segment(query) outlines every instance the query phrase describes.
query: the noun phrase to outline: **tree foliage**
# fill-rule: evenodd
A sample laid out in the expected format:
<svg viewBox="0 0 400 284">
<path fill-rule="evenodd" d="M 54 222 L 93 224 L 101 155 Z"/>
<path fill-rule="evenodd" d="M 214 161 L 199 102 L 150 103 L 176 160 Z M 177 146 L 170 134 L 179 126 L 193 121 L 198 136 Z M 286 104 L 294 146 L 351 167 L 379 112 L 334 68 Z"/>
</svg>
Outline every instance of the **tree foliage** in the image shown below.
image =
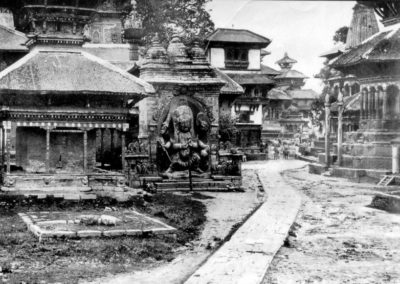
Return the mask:
<svg viewBox="0 0 400 284">
<path fill-rule="evenodd" d="M 201 39 L 214 30 L 214 24 L 211 19 L 209 12 L 206 10 L 205 5 L 210 0 L 137 0 L 137 9 L 143 21 L 144 35 L 144 42 L 148 44 L 156 32 L 159 36 L 162 42 L 170 39 L 172 34 L 176 32 L 180 34 L 185 42 L 189 43 L 195 38 L 199 38 Z"/>
<path fill-rule="evenodd" d="M 236 123 L 236 119 L 229 114 L 221 114 L 219 120 L 219 129 L 220 141 L 224 142 L 226 141 L 235 142 L 233 141 L 238 133 L 238 130 L 235 125 Z"/>
<path fill-rule="evenodd" d="M 348 31 L 349 31 L 349 27 L 348 26 L 344 26 L 340 28 L 335 32 L 335 33 L 333 37 L 333 41 L 336 43 L 343 42 L 341 43 L 346 43 Z"/>
</svg>

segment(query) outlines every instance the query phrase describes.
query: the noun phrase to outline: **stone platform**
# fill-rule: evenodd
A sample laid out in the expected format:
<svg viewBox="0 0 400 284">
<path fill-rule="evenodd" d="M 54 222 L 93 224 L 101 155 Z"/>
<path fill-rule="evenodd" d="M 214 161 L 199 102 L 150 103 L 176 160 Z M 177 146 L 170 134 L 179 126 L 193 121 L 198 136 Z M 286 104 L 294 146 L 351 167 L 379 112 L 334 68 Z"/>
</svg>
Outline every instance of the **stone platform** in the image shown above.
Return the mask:
<svg viewBox="0 0 400 284">
<path fill-rule="evenodd" d="M 62 198 L 74 200 L 81 199 L 91 199 L 91 195 L 100 195 L 105 192 L 110 193 L 127 191 L 125 184 L 125 177 L 120 173 L 103 171 L 105 172 L 98 172 L 82 174 L 70 173 L 72 174 L 43 174 L 21 173 L 5 173 L 3 178 L 4 182 L 0 192 L 11 195 L 37 196 L 44 198 L 47 196 L 52 196 L 56 198 Z"/>
<path fill-rule="evenodd" d="M 19 213 L 19 215 L 33 234 L 41 239 L 45 238 L 60 237 L 76 238 L 99 237 L 129 236 L 140 235 L 148 233 L 157 234 L 167 234 L 175 232 L 176 229 L 154 218 L 149 217 L 133 210 L 124 210 L 122 211 L 101 212 L 97 211 L 67 212 L 37 212 Z"/>
</svg>

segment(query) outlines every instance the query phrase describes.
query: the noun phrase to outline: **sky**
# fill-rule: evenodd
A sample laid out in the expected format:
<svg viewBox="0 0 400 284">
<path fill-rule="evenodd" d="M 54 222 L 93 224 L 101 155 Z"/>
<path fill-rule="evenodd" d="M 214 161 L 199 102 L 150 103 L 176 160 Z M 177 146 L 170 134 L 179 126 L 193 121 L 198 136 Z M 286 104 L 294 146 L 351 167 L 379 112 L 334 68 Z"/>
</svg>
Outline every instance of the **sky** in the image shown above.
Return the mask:
<svg viewBox="0 0 400 284">
<path fill-rule="evenodd" d="M 283 57 L 285 51 L 292 58 L 299 62 L 293 68 L 309 76 L 304 88 L 310 88 L 319 92 L 322 88 L 322 82 L 312 77 L 322 68 L 324 59 L 318 56 L 334 47 L 333 36 L 336 30 L 343 26 L 349 26 L 351 22 L 353 9 L 356 1 L 284 1 L 262 0 L 211 0 L 206 6 L 217 28 L 228 28 L 247 29 L 271 39 L 272 43 L 266 48 L 272 54 L 265 57 L 263 63 L 279 71 L 279 66 L 274 63 Z"/>
</svg>

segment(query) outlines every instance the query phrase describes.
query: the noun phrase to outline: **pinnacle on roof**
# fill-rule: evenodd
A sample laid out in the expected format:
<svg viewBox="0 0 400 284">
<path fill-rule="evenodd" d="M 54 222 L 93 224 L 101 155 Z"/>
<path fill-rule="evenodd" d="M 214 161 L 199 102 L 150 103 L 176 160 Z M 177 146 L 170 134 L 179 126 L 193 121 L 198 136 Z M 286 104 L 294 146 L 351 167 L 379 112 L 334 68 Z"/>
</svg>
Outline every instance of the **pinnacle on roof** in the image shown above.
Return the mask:
<svg viewBox="0 0 400 284">
<path fill-rule="evenodd" d="M 288 56 L 287 52 L 285 52 L 284 57 L 276 62 L 281 68 L 282 69 L 291 69 L 296 62 L 297 64 L 297 61 L 293 59 Z"/>
<path fill-rule="evenodd" d="M 360 44 L 365 40 L 380 31 L 379 30 L 377 20 L 373 8 L 363 4 L 357 3 L 352 10 L 354 10 L 352 19 L 347 36 L 346 43 L 346 49 L 354 48 Z"/>
<path fill-rule="evenodd" d="M 207 62 L 207 60 L 204 49 L 200 46 L 200 40 L 197 38 L 196 38 L 193 43 L 194 46 L 192 48 L 190 52 L 193 59 L 193 63 L 196 64 L 206 64 Z"/>
<path fill-rule="evenodd" d="M 382 23 L 386 26 L 388 26 L 400 22 L 400 2 L 397 0 L 382 0 L 380 1 L 357 1 L 357 2 L 366 6 L 374 8 L 375 12 L 382 18 Z"/>
<path fill-rule="evenodd" d="M 162 59 L 167 57 L 167 52 L 160 42 L 159 39 L 158 33 L 156 33 L 152 40 L 150 48 L 147 50 L 146 55 L 146 59 Z"/>
<path fill-rule="evenodd" d="M 167 49 L 168 54 L 173 61 L 182 63 L 189 62 L 190 62 L 190 60 L 188 56 L 188 49 L 182 41 L 181 42 L 181 38 L 176 32 L 172 37 Z"/>
</svg>

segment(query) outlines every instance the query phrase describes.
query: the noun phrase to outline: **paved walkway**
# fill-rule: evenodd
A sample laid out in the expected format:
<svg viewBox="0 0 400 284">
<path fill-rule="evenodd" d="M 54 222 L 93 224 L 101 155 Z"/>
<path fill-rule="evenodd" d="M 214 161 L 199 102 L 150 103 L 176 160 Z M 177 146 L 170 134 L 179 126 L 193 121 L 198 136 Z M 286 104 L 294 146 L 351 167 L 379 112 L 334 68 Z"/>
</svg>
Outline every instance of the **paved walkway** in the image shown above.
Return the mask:
<svg viewBox="0 0 400 284">
<path fill-rule="evenodd" d="M 297 160 L 278 160 L 274 161 L 249 163 L 243 166 L 258 170 L 261 181 L 267 194 L 267 200 L 238 230 L 232 237 L 231 240 L 226 243 L 207 260 L 184 284 L 260 284 L 274 256 L 283 244 L 289 230 L 296 217 L 301 205 L 301 199 L 299 194 L 290 186 L 283 181 L 280 172 L 284 170 L 298 168 L 307 164 Z"/>
</svg>

